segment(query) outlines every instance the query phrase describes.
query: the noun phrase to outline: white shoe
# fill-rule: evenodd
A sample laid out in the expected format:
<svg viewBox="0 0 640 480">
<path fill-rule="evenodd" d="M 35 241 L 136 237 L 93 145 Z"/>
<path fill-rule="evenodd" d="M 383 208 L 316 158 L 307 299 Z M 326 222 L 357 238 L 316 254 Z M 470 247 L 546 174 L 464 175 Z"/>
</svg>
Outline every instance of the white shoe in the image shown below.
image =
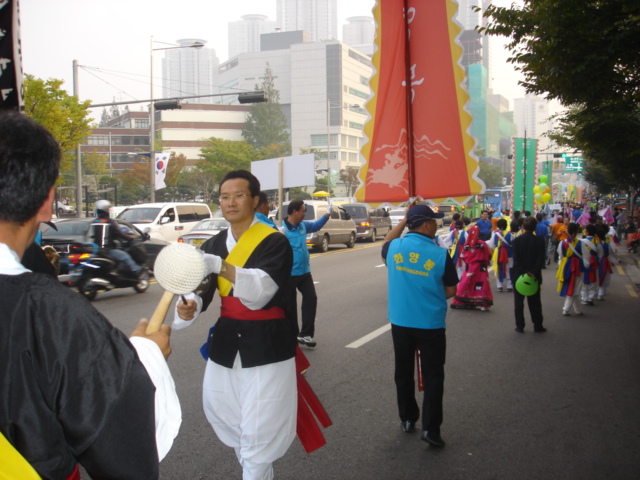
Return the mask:
<svg viewBox="0 0 640 480">
<path fill-rule="evenodd" d="M 570 316 L 570 313 L 567 311 L 563 310 L 562 313 L 563 316 Z"/>
<path fill-rule="evenodd" d="M 601 301 L 605 300 L 604 296 L 599 296 L 598 295 L 597 300 Z"/>
</svg>

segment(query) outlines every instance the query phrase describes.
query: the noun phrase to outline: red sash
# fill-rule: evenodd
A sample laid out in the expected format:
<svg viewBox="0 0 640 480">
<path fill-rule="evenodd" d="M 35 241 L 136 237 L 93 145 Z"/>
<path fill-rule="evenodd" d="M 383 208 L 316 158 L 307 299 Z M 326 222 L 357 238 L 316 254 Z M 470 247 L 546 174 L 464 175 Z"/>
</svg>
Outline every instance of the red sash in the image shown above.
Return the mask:
<svg viewBox="0 0 640 480">
<path fill-rule="evenodd" d="M 237 320 L 267 320 L 282 319 L 286 318 L 285 312 L 283 308 L 276 306 L 266 309 L 252 310 L 245 306 L 238 298 L 229 296 L 221 296 L 221 317 L 229 318 Z"/>
<path fill-rule="evenodd" d="M 326 411 L 313 390 L 302 374 L 311 365 L 303 352 L 297 345 L 295 355 L 298 396 L 297 427 L 297 434 L 306 452 L 309 453 L 325 445 L 326 440 L 317 424 L 315 418 L 325 428 L 333 424 Z"/>
</svg>

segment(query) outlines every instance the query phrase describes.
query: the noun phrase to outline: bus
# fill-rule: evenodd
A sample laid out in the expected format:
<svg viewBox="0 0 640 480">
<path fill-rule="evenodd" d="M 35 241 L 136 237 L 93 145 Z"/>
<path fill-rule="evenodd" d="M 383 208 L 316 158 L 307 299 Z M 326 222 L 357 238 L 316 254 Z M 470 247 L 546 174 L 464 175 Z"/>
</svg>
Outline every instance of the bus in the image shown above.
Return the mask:
<svg viewBox="0 0 640 480">
<path fill-rule="evenodd" d="M 495 211 L 503 212 L 507 209 L 510 209 L 512 186 L 506 186 L 504 187 L 488 188 L 484 193 L 484 200 L 485 208 L 490 208 Z"/>
</svg>

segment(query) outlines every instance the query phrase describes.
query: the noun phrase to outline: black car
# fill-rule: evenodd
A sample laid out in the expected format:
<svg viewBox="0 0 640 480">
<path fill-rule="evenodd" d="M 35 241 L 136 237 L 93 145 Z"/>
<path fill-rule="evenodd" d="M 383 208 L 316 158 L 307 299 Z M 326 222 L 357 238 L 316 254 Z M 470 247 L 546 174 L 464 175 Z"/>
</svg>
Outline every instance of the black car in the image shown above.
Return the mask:
<svg viewBox="0 0 640 480">
<path fill-rule="evenodd" d="M 42 245 L 52 245 L 60 255 L 60 277 L 69 274 L 70 270 L 70 265 L 69 256 L 72 245 L 80 243 L 92 243 L 90 224 L 96 219 L 94 218 L 76 218 L 60 220 L 55 223 L 57 230 L 48 225 L 42 223 Z M 147 257 L 146 265 L 152 270 L 158 254 L 169 242 L 157 239 L 150 239 L 147 234 L 142 232 L 130 223 L 120 220 L 116 220 L 120 228 L 129 234 L 139 239 L 144 247 Z"/>
</svg>

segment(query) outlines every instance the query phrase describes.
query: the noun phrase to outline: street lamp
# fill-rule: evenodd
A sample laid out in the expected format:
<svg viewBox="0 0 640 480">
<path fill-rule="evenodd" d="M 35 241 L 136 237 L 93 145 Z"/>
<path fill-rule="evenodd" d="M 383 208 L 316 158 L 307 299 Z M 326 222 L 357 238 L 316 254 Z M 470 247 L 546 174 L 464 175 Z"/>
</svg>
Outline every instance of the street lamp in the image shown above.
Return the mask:
<svg viewBox="0 0 640 480">
<path fill-rule="evenodd" d="M 154 41 L 152 36 L 150 40 L 150 158 L 150 202 L 155 203 L 155 110 L 156 110 L 154 102 L 154 51 L 161 50 L 179 49 L 186 48 L 194 48 L 198 49 L 203 47 L 204 43 L 198 41 L 188 45 L 176 45 L 168 47 L 153 48 Z M 175 108 L 180 108 L 177 102 Z M 155 42 L 158 43 L 165 43 L 163 42 Z"/>
</svg>

